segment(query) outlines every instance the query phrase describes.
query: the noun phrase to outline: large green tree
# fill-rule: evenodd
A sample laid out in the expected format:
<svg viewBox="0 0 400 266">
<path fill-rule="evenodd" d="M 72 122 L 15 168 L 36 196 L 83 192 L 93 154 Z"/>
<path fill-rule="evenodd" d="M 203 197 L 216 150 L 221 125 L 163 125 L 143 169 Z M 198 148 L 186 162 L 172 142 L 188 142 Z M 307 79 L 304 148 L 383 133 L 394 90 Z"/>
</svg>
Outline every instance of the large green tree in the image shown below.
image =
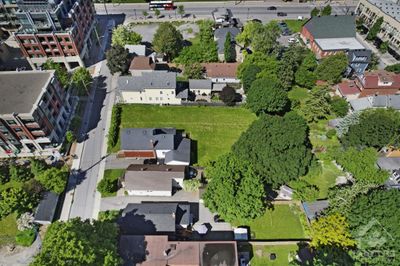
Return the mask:
<svg viewBox="0 0 400 266">
<path fill-rule="evenodd" d="M 352 257 L 361 265 L 400 265 L 400 257 L 396 255 L 400 253 L 400 247 L 398 243 L 400 242 L 400 214 L 399 210 L 400 202 L 400 191 L 396 189 L 386 190 L 388 189 L 376 189 L 365 195 L 361 195 L 355 200 L 347 217 L 347 220 L 350 226 L 350 230 L 352 235 L 357 242 L 357 249 L 351 253 Z"/>
<path fill-rule="evenodd" d="M 321 11 L 321 15 L 323 16 L 327 16 L 331 15 L 332 9 L 333 8 L 329 5 L 326 5 L 326 7 L 325 5 Z"/>
<path fill-rule="evenodd" d="M 387 179 L 389 175 L 387 171 L 381 170 L 376 167 L 376 163 L 378 155 L 375 149 L 371 148 L 367 148 L 360 150 L 352 147 L 341 153 L 340 152 L 336 159 L 339 164 L 342 165 L 345 170 L 353 174 L 353 175 L 357 181 L 361 181 L 378 184 L 383 184 Z"/>
<path fill-rule="evenodd" d="M 48 166 L 44 160 L 36 159 L 31 159 L 30 162 L 30 170 L 33 176 L 36 176 L 44 172 L 48 167 Z"/>
<path fill-rule="evenodd" d="M 121 264 L 121 259 L 117 252 L 117 246 L 118 230 L 115 223 L 104 221 L 105 222 L 96 221 L 90 222 L 89 220 L 83 221 L 77 218 L 64 222 L 57 221 L 50 226 L 43 241 L 41 252 L 35 258 L 31 265 L 36 266 L 71 265 L 91 265 L 95 266 L 99 265 L 116 266 Z"/>
<path fill-rule="evenodd" d="M 123 47 L 126 45 L 134 45 L 139 44 L 142 40 L 142 36 L 139 34 L 135 32 L 131 31 L 125 26 L 121 24 L 115 28 L 114 29 L 112 33 L 112 45 L 118 45 Z"/>
<path fill-rule="evenodd" d="M 261 68 L 256 65 L 250 64 L 243 70 L 242 79 L 241 81 L 243 86 L 244 91 L 247 92 L 250 88 L 254 80 L 255 81 L 257 77 L 257 75 L 261 70 Z"/>
<path fill-rule="evenodd" d="M 89 96 L 90 86 L 90 85 L 93 79 L 90 73 L 87 69 L 83 67 L 80 67 L 74 71 L 72 75 L 71 80 L 74 85 L 79 91 L 83 91 L 87 93 Z"/>
<path fill-rule="evenodd" d="M 204 75 L 204 70 L 203 66 L 199 63 L 189 63 L 184 66 L 184 75 L 189 79 L 202 79 L 204 78 L 203 73 Z"/>
<path fill-rule="evenodd" d="M 62 86 L 65 87 L 69 84 L 69 77 L 68 72 L 61 64 L 57 63 L 56 64 L 53 60 L 49 59 L 42 65 L 43 68 L 47 70 L 55 70 L 55 73 Z"/>
<path fill-rule="evenodd" d="M 156 32 L 153 39 L 153 47 L 156 52 L 162 53 L 166 55 L 169 60 L 174 59 L 179 53 L 182 49 L 183 38 L 181 33 L 177 30 L 173 24 L 167 22 L 165 23 L 161 23 Z"/>
<path fill-rule="evenodd" d="M 345 70 L 348 65 L 348 61 L 347 56 L 343 53 L 337 53 L 339 54 L 332 55 L 327 57 L 323 59 L 316 69 L 316 74 L 318 79 L 327 81 L 331 83 L 336 83 L 340 81 Z"/>
<path fill-rule="evenodd" d="M 251 67 L 253 65 L 257 66 L 261 71 L 257 74 L 257 78 L 259 78 L 263 77 L 271 79 L 278 80 L 277 73 L 278 65 L 278 61 L 274 56 L 270 56 L 262 53 L 260 52 L 254 52 L 254 53 L 247 55 L 244 60 L 239 66 L 238 68 L 237 75 L 239 79 L 243 80 L 245 71 L 247 71 L 247 68 Z"/>
<path fill-rule="evenodd" d="M 121 46 L 117 45 L 115 45 L 110 48 L 106 53 L 107 65 L 110 70 L 112 74 L 119 72 L 124 73 L 126 73 L 128 69 L 129 51 Z"/>
<path fill-rule="evenodd" d="M 330 112 L 330 108 L 329 101 L 330 97 L 328 91 L 325 87 L 316 87 L 309 92 L 309 97 L 305 100 L 303 105 L 301 107 L 300 111 L 304 118 L 309 122 L 316 122 L 321 119 L 327 119 Z"/>
<path fill-rule="evenodd" d="M 265 205 L 264 203 L 265 197 L 264 185 L 261 176 L 255 173 L 251 164 L 239 159 L 231 153 L 219 157 L 214 164 L 207 168 L 206 176 L 210 180 L 206 191 L 203 196 L 206 205 L 211 211 L 216 212 L 228 221 L 253 219 L 259 216 L 263 213 Z"/>
<path fill-rule="evenodd" d="M 64 191 L 67 181 L 68 175 L 68 171 L 64 168 L 60 169 L 53 167 L 44 171 L 35 177 L 35 179 L 41 183 L 45 188 L 55 193 L 60 194 Z"/>
<path fill-rule="evenodd" d="M 262 23 L 255 21 L 250 21 L 245 24 L 242 32 L 236 36 L 236 41 L 246 47 L 250 45 L 254 37 L 254 34 L 257 32 L 261 31 L 262 26 L 263 27 Z"/>
<path fill-rule="evenodd" d="M 236 98 L 237 98 L 235 89 L 229 86 L 225 86 L 222 90 L 219 95 L 221 100 L 228 106 L 234 106 L 236 102 Z"/>
<path fill-rule="evenodd" d="M 287 90 L 291 89 L 292 86 L 295 79 L 295 73 L 302 62 L 304 58 L 308 51 L 303 47 L 299 45 L 291 45 L 283 54 L 280 61 L 278 66 L 277 73 L 279 79 L 284 88 Z"/>
<path fill-rule="evenodd" d="M 276 47 L 277 49 L 278 45 L 277 39 L 280 35 L 280 30 L 276 22 L 272 21 L 260 28 L 256 28 L 255 32 L 253 33 L 253 37 L 251 43 L 251 45 L 254 51 L 259 52 L 266 54 L 269 54 L 273 52 Z"/>
<path fill-rule="evenodd" d="M 375 40 L 375 39 L 381 28 L 381 26 L 383 22 L 383 17 L 379 17 L 375 22 L 371 28 L 370 28 L 366 38 L 368 40 Z"/>
<path fill-rule="evenodd" d="M 345 99 L 338 96 L 335 96 L 331 98 L 330 103 L 331 111 L 333 111 L 338 117 L 342 117 L 346 116 L 349 110 L 349 105 L 347 101 Z"/>
<path fill-rule="evenodd" d="M 22 165 L 20 165 L 14 162 L 15 163 L 10 164 L 9 167 L 9 175 L 12 180 L 21 181 L 26 181 L 33 177 L 32 176 L 32 175 L 29 167 Z"/>
<path fill-rule="evenodd" d="M 276 188 L 306 173 L 311 162 L 311 147 L 308 137 L 308 127 L 306 121 L 300 116 L 293 112 L 291 112 L 282 117 L 276 116 L 260 115 L 260 118 L 253 123 L 246 132 L 242 133 L 239 139 L 233 146 L 233 152 L 241 160 L 251 162 L 256 173 L 264 177 L 266 182 Z"/>
<path fill-rule="evenodd" d="M 399 136 L 400 116 L 396 111 L 383 109 L 374 109 L 365 111 L 361 114 L 358 123 L 350 126 L 346 135 L 342 139 L 342 141 L 345 146 L 368 147 L 381 148 L 385 146 L 398 144 L 399 140 Z"/>
<path fill-rule="evenodd" d="M 352 247 L 355 245 L 355 241 L 352 238 L 349 230 L 349 226 L 344 216 L 338 213 L 334 213 L 329 215 L 320 217 L 311 223 L 311 236 L 312 240 L 310 245 L 314 247 L 332 246 L 344 248 Z"/>
<path fill-rule="evenodd" d="M 236 59 L 235 49 L 234 45 L 231 40 L 232 39 L 231 34 L 229 31 L 226 36 L 226 38 L 224 44 L 224 56 L 225 62 L 234 62 Z"/>
<path fill-rule="evenodd" d="M 271 80 L 267 79 L 256 79 L 252 84 L 250 89 L 247 94 L 247 98 L 246 101 L 247 105 L 252 111 L 258 115 L 262 113 L 276 114 L 280 114 L 287 110 L 289 106 L 289 101 L 287 92 L 284 90 L 280 84 Z"/>
<path fill-rule="evenodd" d="M 29 195 L 24 189 L 11 187 L 2 191 L 0 195 L 0 219 L 14 212 L 21 214 L 27 211 L 31 211 L 37 203 L 37 197 L 33 195 Z"/>
<path fill-rule="evenodd" d="M 314 72 L 318 64 L 314 54 L 312 53 L 308 53 L 303 60 L 301 64 L 298 68 L 295 74 L 295 80 L 297 84 L 303 87 L 307 88 L 311 88 L 316 85 L 315 84 L 317 78 L 315 73 Z"/>
</svg>

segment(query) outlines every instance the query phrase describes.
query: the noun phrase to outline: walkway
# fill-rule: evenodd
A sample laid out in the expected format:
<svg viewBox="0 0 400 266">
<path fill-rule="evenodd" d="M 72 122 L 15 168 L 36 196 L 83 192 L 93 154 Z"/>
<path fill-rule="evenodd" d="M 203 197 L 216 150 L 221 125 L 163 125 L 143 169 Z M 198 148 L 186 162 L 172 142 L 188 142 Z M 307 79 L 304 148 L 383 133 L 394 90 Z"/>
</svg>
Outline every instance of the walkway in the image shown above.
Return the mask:
<svg viewBox="0 0 400 266">
<path fill-rule="evenodd" d="M 3 247 L 0 251 L 0 266 L 23 266 L 28 265 L 33 261 L 33 257 L 37 254 L 39 253 L 42 243 L 40 236 L 38 234 L 36 239 L 33 244 L 29 247 L 16 247 L 16 249 L 11 253 L 8 252 L 6 247 Z"/>
</svg>

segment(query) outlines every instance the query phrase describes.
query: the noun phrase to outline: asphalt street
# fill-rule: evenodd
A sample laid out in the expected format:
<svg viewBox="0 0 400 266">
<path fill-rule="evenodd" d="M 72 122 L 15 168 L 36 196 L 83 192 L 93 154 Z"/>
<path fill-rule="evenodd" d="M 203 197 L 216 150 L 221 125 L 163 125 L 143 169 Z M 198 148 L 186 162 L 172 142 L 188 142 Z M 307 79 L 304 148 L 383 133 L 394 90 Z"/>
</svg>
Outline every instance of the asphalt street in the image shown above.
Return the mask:
<svg viewBox="0 0 400 266">
<path fill-rule="evenodd" d="M 215 9 L 222 8 L 227 8 L 231 9 L 233 16 L 245 21 L 249 19 L 259 19 L 263 21 L 268 21 L 273 19 L 286 18 L 284 17 L 278 17 L 276 12 L 282 12 L 287 13 L 287 18 L 296 18 L 299 16 L 308 17 L 311 11 L 317 4 L 302 3 L 302 4 L 294 3 L 290 4 L 284 3 L 259 2 L 255 2 L 243 3 L 236 5 L 232 2 L 183 3 L 186 15 L 187 16 L 192 16 L 194 15 L 199 18 L 212 18 L 212 13 Z M 108 4 L 105 9 L 103 4 L 95 4 L 97 14 L 106 14 L 106 8 L 109 15 L 110 14 L 125 14 L 127 20 L 136 19 L 143 19 L 143 12 L 146 11 L 152 16 L 154 12 L 148 10 L 148 4 Z M 332 3 L 332 14 L 345 14 L 354 11 L 356 6 L 352 3 L 347 4 L 341 3 Z M 160 11 L 166 17 L 171 17 L 171 19 L 179 18 L 179 16 L 174 9 L 173 11 Z M 270 5 L 276 6 L 277 10 L 266 10 Z"/>
<path fill-rule="evenodd" d="M 103 60 L 100 67 L 100 71 L 96 85 L 89 97 L 89 104 L 86 109 L 86 114 L 83 119 L 83 131 L 82 137 L 84 138 L 83 149 L 80 160 L 80 164 L 79 168 L 81 173 L 76 176 L 76 183 L 72 206 L 71 206 L 69 218 L 80 217 L 83 219 L 90 219 L 94 217 L 95 206 L 96 202 L 96 192 L 97 181 L 100 170 L 100 163 L 104 158 L 103 149 L 103 145 L 106 140 L 105 132 L 107 111 L 113 105 L 110 93 L 112 76 L 106 64 L 105 60 Z M 105 38 L 109 39 L 108 33 L 106 33 Z M 108 39 L 107 46 L 109 41 Z"/>
</svg>

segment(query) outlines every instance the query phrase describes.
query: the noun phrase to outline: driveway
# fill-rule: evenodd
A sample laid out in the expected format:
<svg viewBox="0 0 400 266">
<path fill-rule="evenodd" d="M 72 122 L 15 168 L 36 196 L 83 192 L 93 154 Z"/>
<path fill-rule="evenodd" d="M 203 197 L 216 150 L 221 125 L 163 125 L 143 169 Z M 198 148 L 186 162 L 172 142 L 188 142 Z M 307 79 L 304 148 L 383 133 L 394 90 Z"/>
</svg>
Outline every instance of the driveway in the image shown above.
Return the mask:
<svg viewBox="0 0 400 266">
<path fill-rule="evenodd" d="M 199 223 L 200 224 L 206 223 L 211 225 L 211 231 L 231 231 L 233 230 L 232 226 L 228 223 L 224 222 L 220 222 L 218 223 L 214 222 L 214 215 L 208 208 L 204 206 L 204 203 L 200 199 L 199 206 L 199 221 L 195 224 Z"/>
<path fill-rule="evenodd" d="M 110 155 L 106 157 L 105 165 L 105 169 L 126 169 L 129 165 L 134 164 L 143 164 L 144 160 L 142 159 L 136 159 L 118 158 L 117 159 L 116 154 L 110 154 Z"/>
<path fill-rule="evenodd" d="M 127 196 L 107 197 L 101 199 L 100 211 L 113 210 L 118 210 L 123 209 L 130 203 L 153 202 L 188 202 L 197 203 L 199 200 L 199 192 L 188 192 L 181 190 L 170 197 L 166 197 L 158 196 L 160 197 L 150 196 Z"/>
<path fill-rule="evenodd" d="M 0 251 L 0 266 L 23 266 L 28 265 L 33 261 L 33 257 L 37 254 L 39 253 L 42 243 L 40 236 L 38 234 L 36 239 L 33 244 L 29 247 L 16 247 L 16 248 L 13 253 L 8 253 L 6 247 L 3 247 Z"/>
</svg>

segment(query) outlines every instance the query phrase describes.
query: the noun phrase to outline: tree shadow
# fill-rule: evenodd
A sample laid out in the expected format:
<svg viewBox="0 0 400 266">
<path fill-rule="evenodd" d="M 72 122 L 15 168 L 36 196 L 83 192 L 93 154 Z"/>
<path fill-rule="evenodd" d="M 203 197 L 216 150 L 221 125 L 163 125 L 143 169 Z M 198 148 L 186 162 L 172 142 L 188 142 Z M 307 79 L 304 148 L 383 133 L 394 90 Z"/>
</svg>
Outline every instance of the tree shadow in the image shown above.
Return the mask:
<svg viewBox="0 0 400 266">
<path fill-rule="evenodd" d="M 117 219 L 117 225 L 118 223 L 120 229 L 120 233 L 123 235 L 140 235 L 153 234 L 157 233 L 157 229 L 155 225 L 151 220 L 147 220 L 145 219 L 145 215 L 140 215 L 136 213 L 138 209 L 133 209 L 133 210 L 127 213 L 123 213 L 122 216 Z"/>
<path fill-rule="evenodd" d="M 146 256 L 149 255 L 149 251 L 147 249 L 148 242 L 145 240 L 145 236 L 129 236 L 123 235 L 120 237 L 118 249 L 119 254 L 123 260 L 125 265 L 136 265 L 145 261 L 146 261 Z"/>
</svg>

